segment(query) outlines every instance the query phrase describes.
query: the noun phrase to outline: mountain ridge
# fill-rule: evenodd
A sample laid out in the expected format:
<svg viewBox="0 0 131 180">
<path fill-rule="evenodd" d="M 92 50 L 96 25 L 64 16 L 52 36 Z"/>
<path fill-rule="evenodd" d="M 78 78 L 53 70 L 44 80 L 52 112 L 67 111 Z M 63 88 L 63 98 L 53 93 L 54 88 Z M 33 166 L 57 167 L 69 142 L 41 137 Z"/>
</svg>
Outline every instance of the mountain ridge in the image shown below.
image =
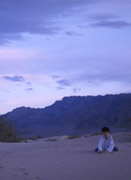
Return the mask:
<svg viewBox="0 0 131 180">
<path fill-rule="evenodd" d="M 8 113 L 1 116 L 8 120 L 14 122 L 16 129 L 24 136 L 33 136 L 38 135 L 47 136 L 51 136 L 67 134 L 74 134 L 78 133 L 80 134 L 98 131 L 102 126 L 107 125 L 113 128 L 122 129 L 125 125 L 126 119 L 131 117 L 131 94 L 118 94 L 116 95 L 110 95 L 100 96 L 102 95 L 94 96 L 75 96 L 65 97 L 61 100 L 56 102 L 48 107 L 42 108 L 19 107 Z"/>
</svg>

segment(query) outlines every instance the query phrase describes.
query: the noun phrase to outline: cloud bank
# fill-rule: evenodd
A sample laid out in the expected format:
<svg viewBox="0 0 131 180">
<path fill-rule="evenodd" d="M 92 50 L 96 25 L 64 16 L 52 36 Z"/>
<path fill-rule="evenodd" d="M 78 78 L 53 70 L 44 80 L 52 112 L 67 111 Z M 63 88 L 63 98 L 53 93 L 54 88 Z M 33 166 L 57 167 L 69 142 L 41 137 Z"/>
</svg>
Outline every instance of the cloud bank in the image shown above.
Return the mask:
<svg viewBox="0 0 131 180">
<path fill-rule="evenodd" d="M 72 14 L 73 10 L 74 11 L 81 6 L 91 4 L 97 1 L 95 0 L 80 0 L 82 1 L 76 0 L 47 0 L 49 1 L 41 0 L 38 1 L 34 0 L 21 0 L 23 1 L 15 0 L 3 0 L 5 1 L 1 1 L 0 10 L 1 13 L 0 18 L 1 25 L 0 32 L 0 44 L 9 42 L 11 40 L 19 40 L 23 38 L 22 34 L 24 33 L 52 35 L 57 33 L 63 28 L 58 25 L 57 18 L 59 19 L 62 15 L 64 17 Z"/>
<path fill-rule="evenodd" d="M 119 20 L 114 20 L 112 21 L 102 21 L 91 24 L 92 27 L 100 27 L 115 28 L 120 28 L 131 27 L 131 23 L 125 21 Z"/>
<path fill-rule="evenodd" d="M 21 82 L 25 81 L 24 77 L 20 76 L 16 76 L 18 75 L 14 76 L 3 76 L 3 79 L 10 81 L 17 82 Z"/>
<path fill-rule="evenodd" d="M 62 87 L 64 87 L 71 86 L 71 82 L 69 80 L 65 79 L 57 81 L 58 85 Z"/>
</svg>

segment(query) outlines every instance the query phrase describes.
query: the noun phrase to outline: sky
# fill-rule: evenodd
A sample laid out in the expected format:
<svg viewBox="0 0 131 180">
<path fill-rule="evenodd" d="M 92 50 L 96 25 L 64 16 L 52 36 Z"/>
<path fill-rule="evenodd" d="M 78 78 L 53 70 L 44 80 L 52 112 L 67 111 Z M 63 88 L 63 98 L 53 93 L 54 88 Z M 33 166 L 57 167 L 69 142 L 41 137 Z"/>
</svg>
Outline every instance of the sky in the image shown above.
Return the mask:
<svg viewBox="0 0 131 180">
<path fill-rule="evenodd" d="M 72 96 L 103 95 L 108 94 L 131 93 L 131 17 L 131 0 L 47 0 L 5 0 L 0 2 L 0 114 L 6 113 L 18 107 L 23 106 L 37 108 L 43 108 L 66 96 Z"/>
</svg>

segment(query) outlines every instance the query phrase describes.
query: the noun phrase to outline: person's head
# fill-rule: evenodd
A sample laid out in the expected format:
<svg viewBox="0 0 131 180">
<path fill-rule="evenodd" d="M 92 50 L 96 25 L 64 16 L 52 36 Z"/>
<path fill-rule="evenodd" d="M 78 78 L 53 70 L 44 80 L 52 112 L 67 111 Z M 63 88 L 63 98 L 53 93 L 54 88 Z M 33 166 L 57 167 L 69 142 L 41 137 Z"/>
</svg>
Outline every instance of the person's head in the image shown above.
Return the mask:
<svg viewBox="0 0 131 180">
<path fill-rule="evenodd" d="M 102 133 L 107 140 L 110 134 L 110 129 L 107 127 L 103 127 L 101 131 L 102 131 Z"/>
</svg>

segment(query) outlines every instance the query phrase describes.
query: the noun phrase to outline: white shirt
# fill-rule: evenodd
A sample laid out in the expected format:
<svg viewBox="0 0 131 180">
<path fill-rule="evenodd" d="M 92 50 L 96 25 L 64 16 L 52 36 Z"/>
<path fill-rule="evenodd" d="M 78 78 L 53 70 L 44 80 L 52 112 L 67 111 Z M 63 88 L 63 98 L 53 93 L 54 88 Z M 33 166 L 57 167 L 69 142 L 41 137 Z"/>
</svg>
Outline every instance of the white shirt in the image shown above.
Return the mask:
<svg viewBox="0 0 131 180">
<path fill-rule="evenodd" d="M 111 152 L 113 151 L 114 145 L 114 143 L 113 138 L 110 134 L 107 140 L 104 136 L 103 134 L 100 138 L 98 145 L 98 152 L 102 151 L 106 151 Z"/>
</svg>

